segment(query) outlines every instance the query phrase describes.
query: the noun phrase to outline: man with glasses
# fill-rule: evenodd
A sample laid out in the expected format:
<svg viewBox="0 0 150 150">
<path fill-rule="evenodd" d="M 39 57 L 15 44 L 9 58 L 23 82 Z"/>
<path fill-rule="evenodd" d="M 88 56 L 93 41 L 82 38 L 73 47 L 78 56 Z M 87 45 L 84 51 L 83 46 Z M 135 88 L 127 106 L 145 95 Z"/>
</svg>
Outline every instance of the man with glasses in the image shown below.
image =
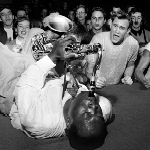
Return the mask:
<svg viewBox="0 0 150 150">
<path fill-rule="evenodd" d="M 86 23 L 87 11 L 88 11 L 86 7 L 83 5 L 79 5 L 78 7 L 77 5 L 76 12 L 76 17 L 77 21 L 81 23 L 82 25 L 86 27 Z"/>
<path fill-rule="evenodd" d="M 2 21 L 2 23 L 0 25 L 0 42 L 4 44 L 6 44 L 6 42 L 8 42 L 14 39 L 15 39 L 16 36 L 15 33 L 13 26 L 13 21 L 14 17 L 12 13 L 12 11 L 9 6 L 2 6 L 0 9 L 0 18 Z"/>
</svg>

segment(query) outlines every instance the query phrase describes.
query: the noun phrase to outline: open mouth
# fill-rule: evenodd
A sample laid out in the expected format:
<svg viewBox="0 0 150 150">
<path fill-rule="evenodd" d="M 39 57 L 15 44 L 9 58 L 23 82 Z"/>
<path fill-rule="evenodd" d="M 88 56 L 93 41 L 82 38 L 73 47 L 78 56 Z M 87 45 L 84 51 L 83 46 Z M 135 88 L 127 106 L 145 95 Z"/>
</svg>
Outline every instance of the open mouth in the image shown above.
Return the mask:
<svg viewBox="0 0 150 150">
<path fill-rule="evenodd" d="M 119 39 L 119 35 L 114 34 L 113 37 L 114 40 L 118 40 Z"/>
<path fill-rule="evenodd" d="M 26 32 L 22 31 L 21 33 L 22 35 L 26 35 Z"/>
</svg>

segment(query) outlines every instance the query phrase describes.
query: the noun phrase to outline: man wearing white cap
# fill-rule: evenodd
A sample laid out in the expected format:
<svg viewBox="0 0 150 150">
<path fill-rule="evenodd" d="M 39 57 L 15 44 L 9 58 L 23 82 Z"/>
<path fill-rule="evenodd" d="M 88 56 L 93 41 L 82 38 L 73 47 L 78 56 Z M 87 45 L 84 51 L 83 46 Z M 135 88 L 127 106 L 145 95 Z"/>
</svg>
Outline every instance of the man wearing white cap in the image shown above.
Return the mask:
<svg viewBox="0 0 150 150">
<path fill-rule="evenodd" d="M 28 37 L 27 35 L 27 42 L 25 43 L 31 43 L 32 41 L 32 46 L 31 50 L 24 49 L 26 50 L 23 51 L 31 51 L 33 56 L 36 61 L 40 59 L 44 56 L 48 54 L 51 50 L 52 44 L 55 40 L 59 39 L 62 35 L 68 32 L 73 26 L 71 20 L 63 16 L 56 13 L 53 13 L 46 17 L 43 21 L 44 30 L 42 32 L 38 33 L 38 31 L 41 29 L 37 29 L 37 35 L 35 29 L 31 29 L 29 35 Z M 32 30 L 34 30 L 34 34 L 32 34 Z"/>
<path fill-rule="evenodd" d="M 12 124 L 14 128 L 19 129 L 25 132 L 29 137 L 41 139 L 53 137 L 67 136 L 72 147 L 77 149 L 88 150 L 95 149 L 103 144 L 107 133 L 106 126 L 105 122 L 106 122 L 110 119 L 112 112 L 112 107 L 110 102 L 105 98 L 100 96 L 99 99 L 97 96 L 89 97 L 87 89 L 85 86 L 78 84 L 81 86 L 78 90 L 78 92 L 75 99 L 66 90 L 63 99 L 62 98 L 64 78 L 63 76 L 54 80 L 50 80 L 45 83 L 45 77 L 48 72 L 57 64 L 59 59 L 66 59 L 64 52 L 66 45 L 74 42 L 76 40 L 72 37 L 64 37 L 66 38 L 61 38 L 55 42 L 51 52 L 46 56 L 45 56 L 34 64 L 29 67 L 22 75 L 17 84 L 14 92 L 15 98 L 15 102 L 12 107 L 10 114 Z M 68 75 L 66 80 L 69 81 Z"/>
</svg>

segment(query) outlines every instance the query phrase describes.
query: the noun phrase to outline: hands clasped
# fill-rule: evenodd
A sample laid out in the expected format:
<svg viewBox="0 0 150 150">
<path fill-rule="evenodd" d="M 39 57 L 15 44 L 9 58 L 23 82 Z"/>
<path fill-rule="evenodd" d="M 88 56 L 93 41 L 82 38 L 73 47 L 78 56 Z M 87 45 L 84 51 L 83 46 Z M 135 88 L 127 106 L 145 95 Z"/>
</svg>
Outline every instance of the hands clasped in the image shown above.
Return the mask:
<svg viewBox="0 0 150 150">
<path fill-rule="evenodd" d="M 145 79 L 143 83 L 146 88 L 150 88 L 150 79 L 146 79 L 146 81 Z"/>
<path fill-rule="evenodd" d="M 97 79 L 96 82 L 96 86 L 97 88 L 101 88 L 105 86 L 106 84 L 106 79 L 103 77 L 101 77 Z"/>
<path fill-rule="evenodd" d="M 131 85 L 133 82 L 132 78 L 130 76 L 126 76 L 120 80 L 123 82 L 121 83 Z"/>
</svg>

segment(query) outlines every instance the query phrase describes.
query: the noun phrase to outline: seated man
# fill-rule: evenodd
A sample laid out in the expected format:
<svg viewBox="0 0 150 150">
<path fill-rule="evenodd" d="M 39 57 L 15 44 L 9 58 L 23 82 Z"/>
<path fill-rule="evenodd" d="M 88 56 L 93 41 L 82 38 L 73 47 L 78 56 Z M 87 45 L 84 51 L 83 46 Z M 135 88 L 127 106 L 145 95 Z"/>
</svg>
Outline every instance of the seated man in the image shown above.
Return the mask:
<svg viewBox="0 0 150 150">
<path fill-rule="evenodd" d="M 80 92 L 87 89 L 79 88 L 78 94 L 76 98 L 72 99 L 70 94 L 66 90 L 63 99 L 62 98 L 63 89 L 62 85 L 64 82 L 63 75 L 59 78 L 51 80 L 45 83 L 45 79 L 46 75 L 57 63 L 59 59 L 66 59 L 64 52 L 64 47 L 72 42 L 75 39 L 72 37 L 65 37 L 67 38 L 57 40 L 54 44 L 52 51 L 34 64 L 29 67 L 22 75 L 17 84 L 14 92 L 15 98 L 15 102 L 12 107 L 10 114 L 11 122 L 14 128 L 20 129 L 26 133 L 29 137 L 42 139 L 47 138 L 64 136 L 65 134 L 68 136 L 71 146 L 77 149 L 87 150 L 96 148 L 103 144 L 106 134 L 106 128 L 105 123 L 111 116 L 112 107 L 110 103 L 106 98 L 102 97 L 98 98 L 96 97 L 88 97 L 88 92 Z"/>
<path fill-rule="evenodd" d="M 150 43 L 149 43 L 145 46 L 144 50 L 145 49 L 142 56 L 141 57 L 141 58 L 137 67 L 135 70 L 135 76 L 137 80 L 143 83 L 146 88 L 150 88 L 150 67 L 145 75 L 145 73 L 144 73 L 146 68 L 149 66 L 150 62 Z"/>
<path fill-rule="evenodd" d="M 102 32 L 95 35 L 91 41 L 90 44 L 99 43 L 102 45 L 102 49 L 105 50 L 102 53 L 102 58 L 101 63 L 96 65 L 99 65 L 99 68 L 96 73 L 97 78 L 96 85 L 99 88 L 101 88 L 108 85 L 117 84 L 119 83 L 124 73 L 124 76 L 122 82 L 125 84 L 132 84 L 133 82 L 131 78 L 132 75 L 134 70 L 134 63 L 137 57 L 138 49 L 139 47 L 138 42 L 131 36 L 127 34 L 130 32 L 130 19 L 128 15 L 124 13 L 123 12 L 120 16 L 116 16 L 113 21 L 112 23 L 111 30 L 110 32 Z M 88 65 L 87 68 L 87 75 L 90 79 L 93 72 L 93 68 L 94 68 L 98 55 L 92 54 L 87 56 Z"/>
</svg>

